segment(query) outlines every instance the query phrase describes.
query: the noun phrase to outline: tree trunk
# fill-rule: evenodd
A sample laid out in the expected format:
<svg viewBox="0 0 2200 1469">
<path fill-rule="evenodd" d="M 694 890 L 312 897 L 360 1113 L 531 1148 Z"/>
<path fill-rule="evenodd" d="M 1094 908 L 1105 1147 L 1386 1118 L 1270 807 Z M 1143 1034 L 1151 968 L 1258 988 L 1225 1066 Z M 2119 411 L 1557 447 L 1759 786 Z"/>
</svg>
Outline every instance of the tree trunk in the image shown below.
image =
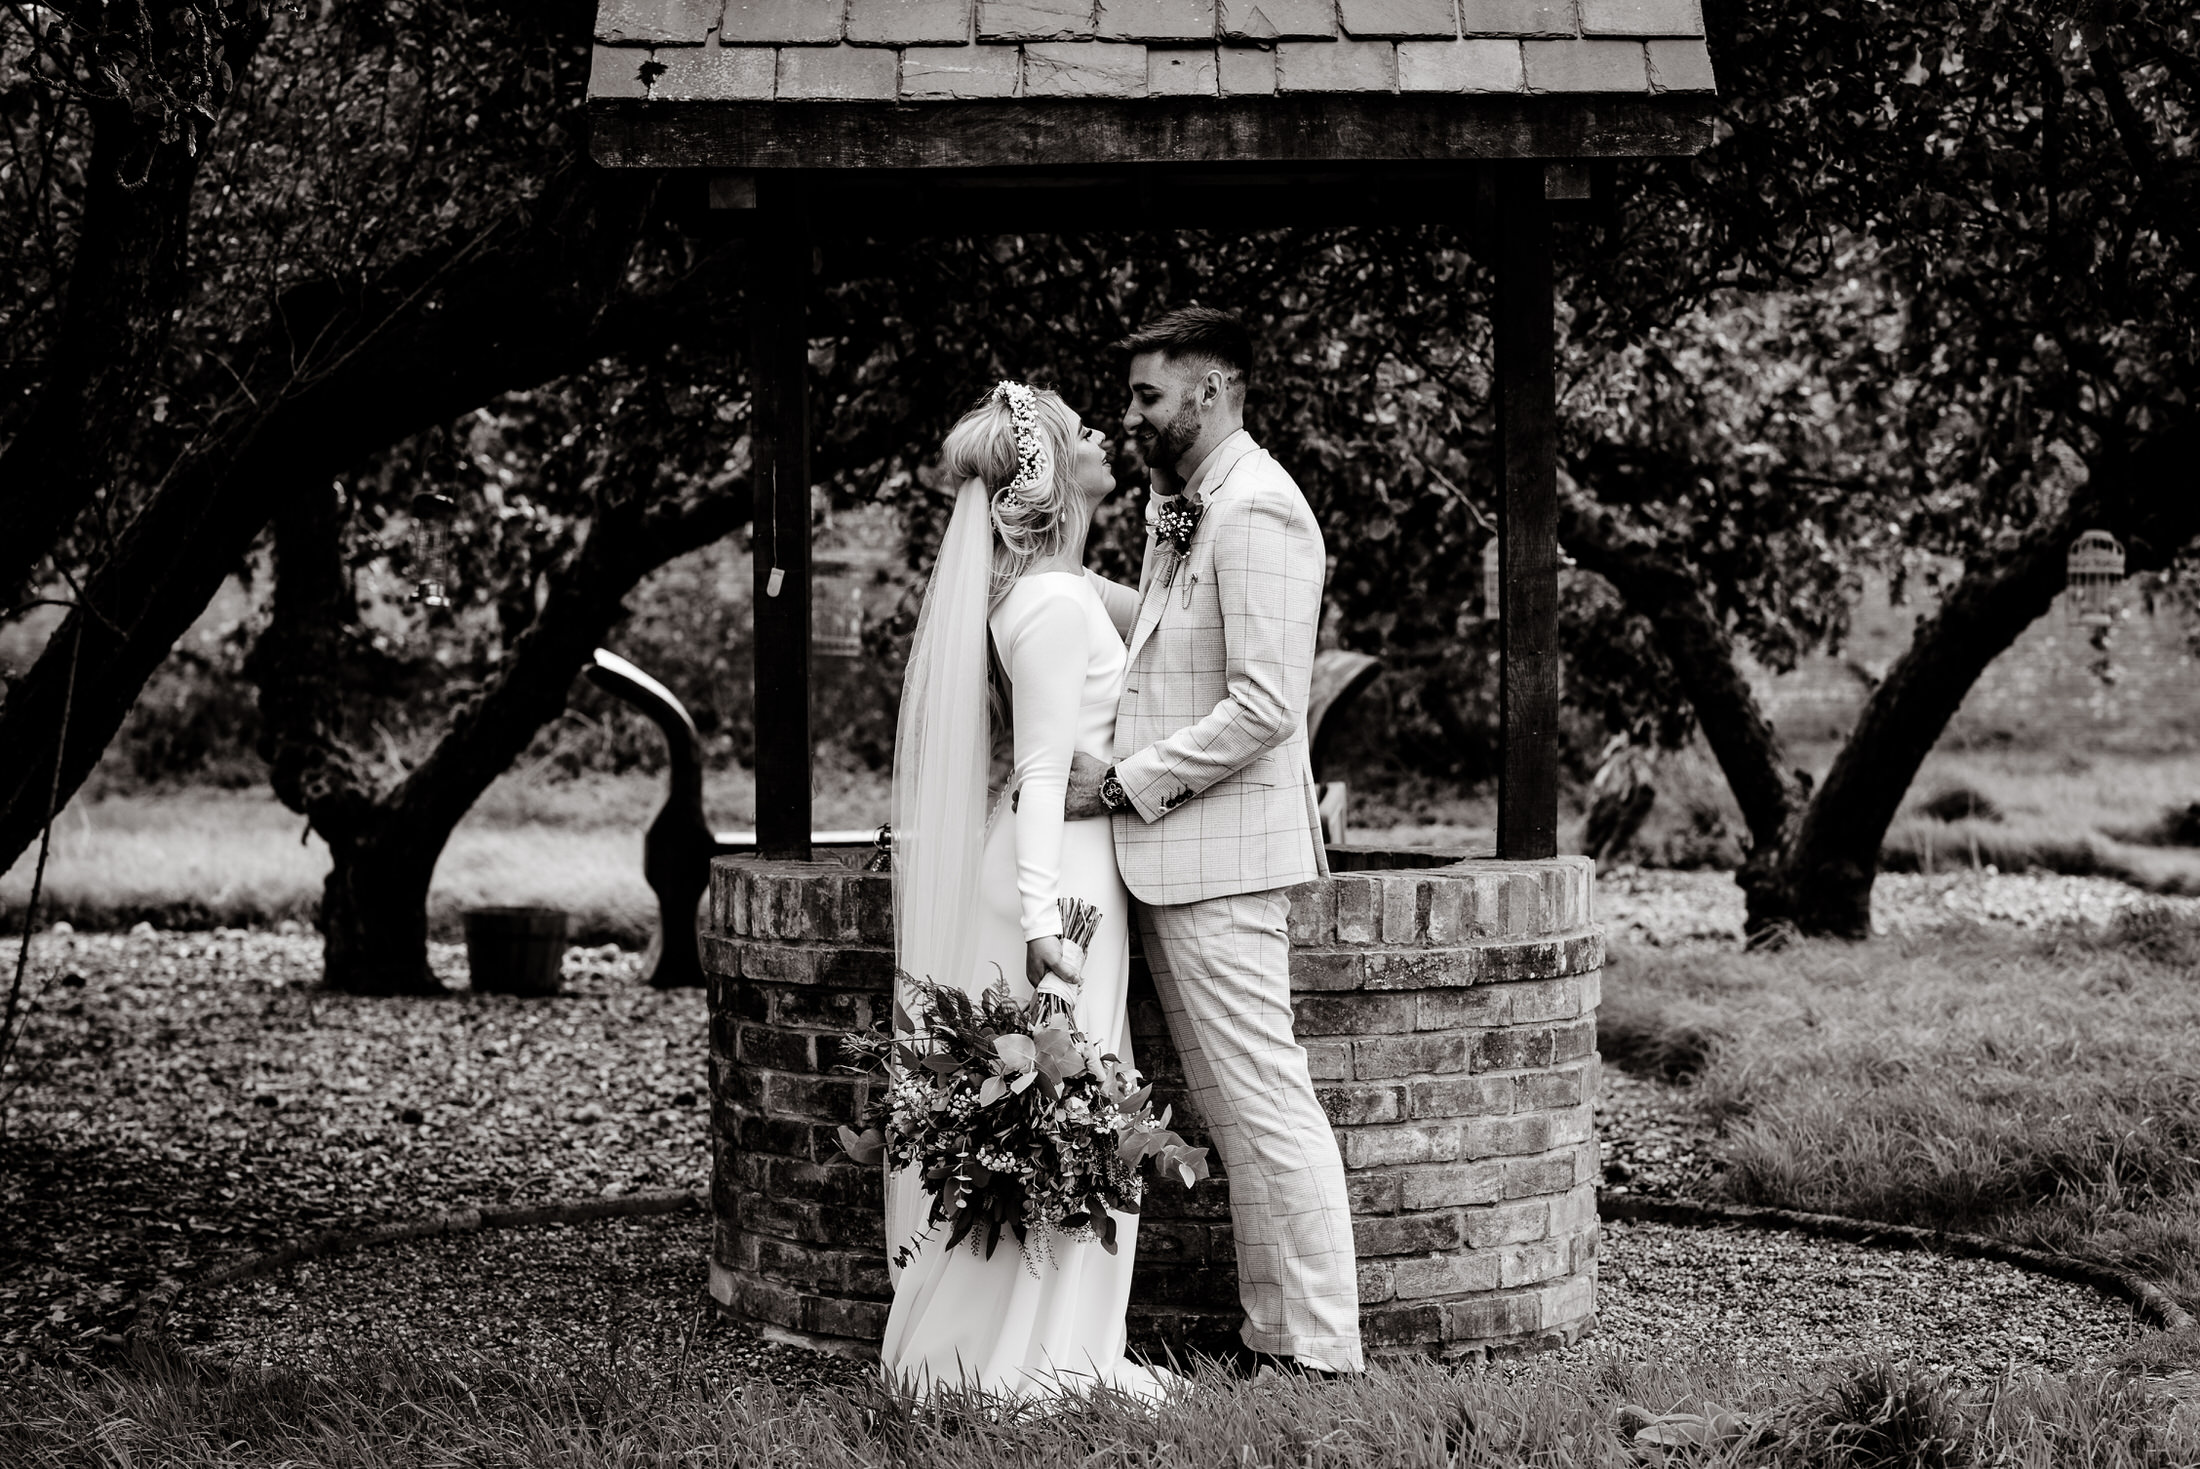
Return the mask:
<svg viewBox="0 0 2200 1469">
<path fill-rule="evenodd" d="M 1737 875 L 1745 891 L 1752 934 L 1789 924 L 1798 932 L 1864 938 L 1870 933 L 1870 897 L 1886 832 L 1920 767 L 1984 670 L 2053 604 L 2064 586 L 2068 545 L 2086 529 L 2107 529 L 2126 544 L 2128 574 L 2166 568 L 2200 533 L 2200 495 L 2191 467 L 2200 451 L 2200 428 L 2190 421 L 2156 437 L 2136 454 L 2107 457 L 2091 466 L 2088 482 L 2059 514 L 2039 524 L 2013 547 L 1974 562 L 1932 616 L 1921 621 L 1911 643 L 1877 686 L 1803 816 L 1798 830 L 1774 861 L 1752 861 Z"/>
<path fill-rule="evenodd" d="M 254 648 L 246 669 L 261 690 L 262 750 L 279 800 L 308 819 L 329 845 L 334 864 L 324 886 L 319 922 L 324 938 L 324 975 L 330 987 L 354 993 L 388 995 L 441 993 L 442 987 L 427 962 L 426 914 L 430 881 L 447 832 L 427 839 L 389 802 L 389 793 L 355 760 L 343 737 L 347 706 L 359 696 L 358 668 L 373 655 L 362 634 L 342 559 L 343 507 L 334 484 L 317 478 L 285 499 L 275 517 L 276 576 L 269 627 Z"/>
<path fill-rule="evenodd" d="M 253 655 L 252 672 L 261 689 L 264 751 L 279 797 L 321 831 L 335 859 L 320 906 L 326 984 L 343 991 L 384 995 L 440 992 L 427 958 L 427 902 L 433 870 L 455 827 L 487 787 L 565 707 L 572 680 L 624 610 L 622 600 L 641 578 L 671 559 L 726 535 L 749 514 L 745 487 L 726 485 L 691 502 L 616 502 L 601 510 L 581 550 L 550 573 L 546 601 L 477 697 L 460 708 L 432 752 L 402 780 L 384 784 L 366 777 L 343 737 L 350 692 L 344 680 L 357 617 L 341 568 L 342 517 L 335 490 L 318 480 L 296 490 L 277 519 L 277 586 L 270 626 Z"/>
<path fill-rule="evenodd" d="M 2107 529 L 2125 542 L 2130 573 L 2164 568 L 2200 534 L 2200 499 L 2190 468 L 2200 450 L 2200 432 L 2191 421 L 2155 437 L 2135 455 L 2104 456 L 2064 510 L 2003 551 L 1976 560 L 1878 685 L 1824 780 L 1805 803 L 1806 783 L 1786 770 L 1777 735 L 1742 676 L 1732 643 L 1684 559 L 1647 539 L 1618 529 L 1611 515 L 1576 503 L 1565 508 L 1561 541 L 1579 563 L 1609 580 L 1633 610 L 1650 622 L 1661 650 L 1674 668 L 1751 829 L 1752 850 L 1736 878 L 1744 890 L 1751 936 L 1788 932 L 1862 938 L 1870 933 L 1870 900 L 1884 837 L 1917 771 L 1986 667 L 2052 606 L 2064 583 L 2064 559 L 2070 542 L 2087 528 Z"/>
<path fill-rule="evenodd" d="M 1610 512 L 1572 497 L 1561 503 L 1560 541 L 1577 563 L 1611 583 L 1631 610 L 1648 621 L 1742 810 L 1754 850 L 1776 850 L 1785 844 L 1802 810 L 1808 784 L 1787 764 L 1779 738 L 1736 662 L 1732 641 L 1692 568 L 1646 536 L 1624 530 Z"/>
<path fill-rule="evenodd" d="M 330 842 L 333 864 L 324 888 L 318 923 L 324 938 L 324 984 L 347 993 L 385 996 L 441 994 L 445 989 L 429 965 L 427 949 L 428 896 L 434 868 L 447 839 L 422 840 L 401 821 L 379 822 L 373 838 Z"/>
<path fill-rule="evenodd" d="M 410 267 L 405 279 L 307 310 L 301 294 L 290 298 L 253 358 L 251 417 L 237 417 L 168 475 L 113 554 L 88 580 L 81 600 L 0 707 L 0 865 L 17 858 L 45 822 L 56 741 L 63 739 L 61 799 L 72 796 L 126 716 L 144 683 L 243 558 L 287 491 L 330 477 L 375 449 L 478 406 L 499 393 L 550 380 L 611 352 L 647 346 L 693 328 L 679 300 L 628 300 L 613 310 L 629 252 L 653 200 L 646 183 L 590 174 L 590 184 L 544 206 L 523 236 L 456 267 Z M 78 633 L 82 640 L 73 708 L 64 732 L 61 717 Z"/>
</svg>

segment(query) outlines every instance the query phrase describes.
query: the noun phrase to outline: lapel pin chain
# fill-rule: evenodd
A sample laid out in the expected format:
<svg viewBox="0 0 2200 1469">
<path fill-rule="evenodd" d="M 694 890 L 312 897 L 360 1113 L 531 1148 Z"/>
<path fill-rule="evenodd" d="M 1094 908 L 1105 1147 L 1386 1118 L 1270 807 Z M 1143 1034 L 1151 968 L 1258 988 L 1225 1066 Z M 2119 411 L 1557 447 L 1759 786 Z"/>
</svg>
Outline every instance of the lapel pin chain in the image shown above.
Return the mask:
<svg viewBox="0 0 2200 1469">
<path fill-rule="evenodd" d="M 1194 572 L 1189 578 L 1185 587 L 1181 604 L 1183 608 L 1188 609 L 1191 603 L 1193 593 L 1196 588 L 1199 578 Z"/>
</svg>

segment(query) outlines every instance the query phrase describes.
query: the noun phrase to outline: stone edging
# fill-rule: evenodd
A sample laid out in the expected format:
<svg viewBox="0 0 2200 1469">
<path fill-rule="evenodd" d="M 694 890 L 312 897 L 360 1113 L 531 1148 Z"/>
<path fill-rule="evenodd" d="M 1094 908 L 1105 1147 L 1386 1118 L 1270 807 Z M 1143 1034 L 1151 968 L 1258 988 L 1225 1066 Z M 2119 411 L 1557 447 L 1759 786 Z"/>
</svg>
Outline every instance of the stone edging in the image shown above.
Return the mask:
<svg viewBox="0 0 2200 1469">
<path fill-rule="evenodd" d="M 125 1334 L 132 1337 L 154 1328 L 184 1290 L 209 1288 L 270 1273 L 286 1266 L 383 1243 L 492 1229 L 667 1214 L 708 1205 L 704 1190 L 658 1190 L 625 1195 L 556 1200 L 530 1205 L 465 1209 L 419 1219 L 352 1229 L 328 1230 L 261 1251 L 249 1252 L 187 1278 L 164 1277 L 140 1300 Z"/>
<path fill-rule="evenodd" d="M 1835 1215 L 1691 1200 L 1600 1194 L 1597 1210 L 1601 1219 L 1694 1226 L 1725 1224 L 1764 1229 L 1785 1229 L 1862 1244 L 1926 1249 L 1966 1257 L 1987 1259 L 2094 1288 L 2131 1303 L 2144 1321 L 2166 1330 L 2188 1330 L 2196 1319 L 2151 1282 L 2105 1264 L 2017 1246 L 1984 1237 Z M 355 1230 L 329 1230 L 267 1250 L 250 1252 L 187 1278 L 165 1277 L 140 1300 L 126 1333 L 133 1336 L 153 1329 L 186 1289 L 209 1288 L 270 1273 L 287 1266 L 376 1244 L 488 1229 L 659 1215 L 706 1207 L 707 1197 L 702 1190 L 661 1190 L 622 1196 L 556 1200 L 534 1205 L 469 1209 Z"/>
<path fill-rule="evenodd" d="M 1940 1253 L 1991 1260 L 2093 1288 L 2131 1303 L 2142 1320 L 2166 1330 L 2181 1331 L 2193 1327 L 2195 1318 L 2150 1281 L 2103 1263 L 2032 1249 L 1979 1236 L 1842 1216 L 1776 1208 L 1600 1193 L 1598 1207 L 1600 1219 L 1698 1226 L 1723 1223 L 1762 1229 L 1784 1229 L 1861 1244 L 1933 1250 Z"/>
</svg>

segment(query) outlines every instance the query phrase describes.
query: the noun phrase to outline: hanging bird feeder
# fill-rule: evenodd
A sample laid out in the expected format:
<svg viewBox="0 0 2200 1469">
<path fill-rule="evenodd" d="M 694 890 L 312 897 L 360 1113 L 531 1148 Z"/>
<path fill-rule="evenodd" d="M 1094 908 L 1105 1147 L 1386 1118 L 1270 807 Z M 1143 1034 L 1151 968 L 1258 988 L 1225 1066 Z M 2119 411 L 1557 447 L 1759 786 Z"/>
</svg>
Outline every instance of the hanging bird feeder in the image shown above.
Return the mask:
<svg viewBox="0 0 2200 1469">
<path fill-rule="evenodd" d="M 2125 575 L 2126 558 L 2124 548 L 2110 533 L 2089 529 L 2071 544 L 2066 561 L 2066 615 L 2074 626 L 2105 629 L 2114 623 L 2114 596 Z"/>
<path fill-rule="evenodd" d="M 452 550 L 456 502 L 448 496 L 432 492 L 416 495 L 412 503 L 411 553 L 414 587 L 410 600 L 430 610 L 451 608 Z"/>
<path fill-rule="evenodd" d="M 1483 615 L 1486 620 L 1496 621 L 1501 617 L 1502 585 L 1500 570 L 1500 542 L 1494 534 L 1484 545 L 1481 555 L 1481 579 L 1484 607 Z"/>
</svg>

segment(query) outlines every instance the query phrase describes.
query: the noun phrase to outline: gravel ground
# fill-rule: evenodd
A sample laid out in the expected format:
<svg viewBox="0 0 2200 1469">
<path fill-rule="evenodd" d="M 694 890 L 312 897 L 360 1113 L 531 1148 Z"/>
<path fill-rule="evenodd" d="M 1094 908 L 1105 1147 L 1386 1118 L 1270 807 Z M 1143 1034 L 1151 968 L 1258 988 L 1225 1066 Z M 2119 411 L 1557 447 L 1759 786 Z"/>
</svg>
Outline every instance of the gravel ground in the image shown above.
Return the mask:
<svg viewBox="0 0 2200 1469">
<path fill-rule="evenodd" d="M 1716 1349 L 1741 1363 L 1816 1362 L 1870 1352 L 1978 1377 L 2021 1368 L 2064 1372 L 2116 1353 L 2142 1331 L 2128 1306 L 2092 1290 L 1989 1261 L 1863 1246 L 1790 1232 L 1606 1221 L 1600 1242 L 1597 1347 L 1640 1358 Z"/>
<path fill-rule="evenodd" d="M 443 999 L 366 1000 L 319 991 L 319 938 L 258 932 L 154 933 L 43 936 L 34 946 L 35 972 L 48 980 L 15 1068 L 24 1083 L 6 1106 L 0 1177 L 0 1354 L 79 1350 L 118 1330 L 145 1289 L 236 1253 L 327 1228 L 414 1217 L 464 1206 L 707 1185 L 706 1018 L 700 991 L 662 993 L 638 984 L 640 955 L 609 949 L 568 951 L 565 996 L 546 1001 L 456 992 Z M 447 979 L 465 983 L 464 948 L 434 945 L 433 960 Z"/>
<path fill-rule="evenodd" d="M 1990 868 L 1936 874 L 1881 874 L 1873 892 L 1873 928 L 1880 934 L 1920 933 L 1955 924 L 1988 923 L 2025 929 L 2045 929 L 2076 922 L 2104 925 L 2120 910 L 2136 903 L 2165 902 L 2200 913 L 2200 899 L 2159 899 L 2111 878 L 2000 873 Z M 1598 875 L 1596 895 L 1597 916 L 1612 941 L 1658 945 L 1740 939 L 1744 917 L 1743 896 L 1730 873 L 1653 870 L 1623 867 Z"/>
<path fill-rule="evenodd" d="M 783 1383 L 848 1384 L 865 1371 L 860 1364 L 762 1341 L 702 1308 L 707 1227 L 695 1217 L 674 1217 L 450 1236 L 372 1248 L 186 1299 L 170 1323 L 181 1338 L 242 1366 L 326 1367 L 366 1342 L 584 1372 L 622 1357 L 658 1372 L 685 1369 L 719 1382 L 759 1373 Z M 1639 1357 L 1717 1350 L 1743 1364 L 1806 1363 L 1873 1352 L 1985 1377 L 2006 1369 L 2069 1370 L 2118 1351 L 2137 1330 L 2128 1308 L 2086 1289 L 1989 1262 L 1863 1247 L 1790 1233 L 1607 1222 L 1600 1253 L 1599 1332 L 1577 1351 L 1616 1351 Z"/>
<path fill-rule="evenodd" d="M 369 1343 L 376 1350 L 484 1357 L 510 1368 L 542 1367 L 584 1374 L 623 1360 L 656 1371 L 686 1371 L 714 1383 L 761 1375 L 783 1385 L 849 1385 L 867 1373 L 864 1363 L 763 1340 L 706 1305 L 707 1220 L 692 1214 L 479 1232 L 371 1247 L 182 1299 L 168 1323 L 179 1339 L 222 1360 L 249 1367 L 327 1368 Z"/>
<path fill-rule="evenodd" d="M 1723 1166 L 1716 1155 L 1716 1134 L 1692 1105 L 1686 1088 L 1628 1075 L 1608 1065 L 1601 1067 L 1596 1113 L 1605 1190 L 1664 1198 L 1707 1198 L 1711 1182 Z"/>
<path fill-rule="evenodd" d="M 38 1008 L 17 1061 L 0 1083 L 0 1360 L 87 1350 L 112 1337 L 156 1281 L 323 1228 L 407 1218 L 470 1206 L 707 1183 L 704 998 L 697 992 L 659 993 L 638 985 L 639 956 L 612 949 L 571 951 L 565 996 L 546 1002 L 455 992 L 445 1000 L 366 1000 L 318 991 L 318 938 L 269 932 L 156 933 L 145 928 L 128 935 L 44 934 L 33 947 Z M 2101 922 L 2139 895 L 2110 881 L 1961 874 L 1881 879 L 1879 914 L 1890 929 L 1979 920 L 2042 927 L 2080 918 Z M 1607 1071 L 1600 1108 L 1608 1186 L 1661 1196 L 1698 1195 L 1717 1168 L 1714 1141 L 1689 1108 L 1686 1091 Z M 1733 939 L 1741 920 L 1739 893 L 1724 873 L 1618 872 L 1600 882 L 1599 907 L 1616 940 L 1657 944 Z M 596 1289 L 594 1316 L 619 1288 L 555 1259 L 592 1259 L 593 1240 L 665 1240 L 694 1220 L 503 1232 L 368 1252 L 370 1263 L 405 1251 L 505 1258 L 569 1290 Z M 1797 1244 L 1786 1287 L 1801 1301 L 1846 1269 L 1855 1246 Z M 683 1332 L 700 1287 L 653 1275 L 626 1298 L 670 1302 Z M 699 1269 L 700 1244 L 635 1250 L 635 1270 Z M 762 1348 L 713 1322 L 692 1349 L 708 1359 Z M 362 1275 L 353 1309 L 363 1323 L 399 1293 Z M 436 945 L 433 959 L 448 981 L 464 984 L 464 949 Z M 224 1300 L 296 1292 L 284 1281 L 237 1287 Z M 1612 1272 L 1631 1259 L 1615 1230 Z M 331 1281 L 350 1280 L 351 1265 L 329 1264 Z M 472 1297 L 444 1325 L 483 1307 Z M 530 1312 L 552 1304 L 523 1290 Z"/>
</svg>

